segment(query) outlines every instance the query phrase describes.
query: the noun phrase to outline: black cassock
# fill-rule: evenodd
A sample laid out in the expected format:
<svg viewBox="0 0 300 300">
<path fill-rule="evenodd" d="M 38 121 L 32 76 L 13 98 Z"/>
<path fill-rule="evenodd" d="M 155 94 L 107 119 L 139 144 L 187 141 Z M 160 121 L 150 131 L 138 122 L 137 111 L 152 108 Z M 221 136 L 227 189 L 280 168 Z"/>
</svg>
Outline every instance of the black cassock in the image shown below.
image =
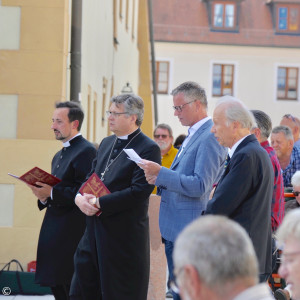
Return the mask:
<svg viewBox="0 0 300 300">
<path fill-rule="evenodd" d="M 143 170 L 134 162 L 128 159 L 122 148 L 133 148 L 142 158 L 160 163 L 161 159 L 160 149 L 156 143 L 146 136 L 138 129 L 125 140 L 116 139 L 115 135 L 103 139 L 97 153 L 97 158 L 94 162 L 92 172 L 96 172 L 100 178 L 108 162 L 108 169 L 104 176 L 104 182 L 111 193 L 100 198 L 100 204 L 103 212 L 99 217 L 93 216 L 87 218 L 87 228 L 75 254 L 75 272 L 72 282 L 70 295 L 82 299 L 91 300 L 95 299 L 110 300 L 146 300 L 149 280 L 150 259 L 148 210 L 149 198 L 154 186 L 147 183 Z M 111 160 L 115 161 L 110 165 Z"/>
<path fill-rule="evenodd" d="M 36 282 L 42 285 L 49 286 L 53 286 L 65 284 L 70 284 L 74 270 L 73 261 L 74 253 L 86 227 L 85 216 L 74 203 L 74 199 L 82 183 L 91 169 L 93 159 L 95 158 L 96 151 L 94 146 L 81 136 L 79 136 L 70 141 L 70 146 L 63 149 L 56 153 L 52 161 L 52 174 L 63 180 L 52 188 L 52 199 L 48 199 L 46 206 L 38 201 L 38 205 L 41 210 L 47 207 L 41 229 L 38 243 L 37 260 Z"/>
</svg>

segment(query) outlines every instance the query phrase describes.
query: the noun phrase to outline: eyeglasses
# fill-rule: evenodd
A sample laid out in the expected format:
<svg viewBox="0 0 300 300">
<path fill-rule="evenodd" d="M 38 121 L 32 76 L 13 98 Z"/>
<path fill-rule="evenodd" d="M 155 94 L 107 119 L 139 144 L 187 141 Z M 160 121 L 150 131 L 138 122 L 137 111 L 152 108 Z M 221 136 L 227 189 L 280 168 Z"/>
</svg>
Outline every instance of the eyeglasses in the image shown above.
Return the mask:
<svg viewBox="0 0 300 300">
<path fill-rule="evenodd" d="M 300 195 L 300 192 L 298 191 L 293 191 L 293 193 L 296 197 Z"/>
<path fill-rule="evenodd" d="M 291 119 L 295 124 L 296 122 L 296 121 L 293 115 L 289 114 L 285 114 L 283 117 L 284 118 L 286 118 Z"/>
<path fill-rule="evenodd" d="M 110 116 L 117 117 L 124 114 L 130 114 L 128 112 L 124 112 L 118 113 L 116 112 L 106 111 L 107 118 L 108 117 Z"/>
<path fill-rule="evenodd" d="M 158 134 L 156 135 L 155 133 L 154 138 L 156 138 L 157 139 L 161 137 L 163 139 L 165 139 L 170 136 L 168 135 L 162 134 Z"/>
<path fill-rule="evenodd" d="M 198 99 L 194 100 L 193 100 L 182 105 L 177 106 L 173 106 L 173 109 L 178 112 L 182 112 L 183 107 L 189 104 L 198 100 Z"/>
</svg>

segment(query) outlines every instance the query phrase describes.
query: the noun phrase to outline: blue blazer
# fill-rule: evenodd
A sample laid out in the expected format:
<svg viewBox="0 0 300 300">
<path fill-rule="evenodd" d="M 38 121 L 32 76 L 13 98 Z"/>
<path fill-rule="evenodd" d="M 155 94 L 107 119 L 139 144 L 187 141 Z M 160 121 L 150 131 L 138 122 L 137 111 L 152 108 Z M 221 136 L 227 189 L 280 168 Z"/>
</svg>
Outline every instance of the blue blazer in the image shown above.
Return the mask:
<svg viewBox="0 0 300 300">
<path fill-rule="evenodd" d="M 162 237 L 169 241 L 174 241 L 181 230 L 188 224 L 202 214 L 206 207 L 213 184 L 217 183 L 222 174 L 227 153 L 227 149 L 221 146 L 210 131 L 213 124 L 212 120 L 208 120 L 196 131 L 187 145 L 179 156 L 180 149 L 172 164 L 170 169 L 162 167 L 159 173 L 155 184 L 161 189 L 161 201 L 159 217 L 159 224 Z"/>
</svg>

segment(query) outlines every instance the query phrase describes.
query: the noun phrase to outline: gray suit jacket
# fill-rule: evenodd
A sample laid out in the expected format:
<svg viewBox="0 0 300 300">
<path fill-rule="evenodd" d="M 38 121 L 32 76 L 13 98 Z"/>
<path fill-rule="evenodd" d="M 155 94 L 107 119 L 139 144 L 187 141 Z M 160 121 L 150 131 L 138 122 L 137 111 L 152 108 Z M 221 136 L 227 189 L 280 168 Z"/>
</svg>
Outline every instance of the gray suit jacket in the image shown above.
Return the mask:
<svg viewBox="0 0 300 300">
<path fill-rule="evenodd" d="M 208 120 L 197 130 L 180 155 L 177 154 L 170 169 L 162 167 L 159 173 L 155 184 L 162 190 L 161 195 L 161 201 L 159 219 L 160 230 L 163 238 L 169 241 L 174 241 L 181 230 L 189 223 L 201 215 L 202 211 L 205 210 L 213 184 L 217 183 L 223 171 L 223 168 L 227 153 L 227 149 L 219 145 L 213 134 L 210 131 L 213 124 L 212 120 Z"/>
</svg>

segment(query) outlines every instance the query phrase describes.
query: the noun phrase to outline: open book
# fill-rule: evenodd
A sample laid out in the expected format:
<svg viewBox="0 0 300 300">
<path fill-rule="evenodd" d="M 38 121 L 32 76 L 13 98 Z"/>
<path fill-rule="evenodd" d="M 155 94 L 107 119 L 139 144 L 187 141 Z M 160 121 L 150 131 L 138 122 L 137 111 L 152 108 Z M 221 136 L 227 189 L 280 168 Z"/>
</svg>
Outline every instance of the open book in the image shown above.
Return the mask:
<svg viewBox="0 0 300 300">
<path fill-rule="evenodd" d="M 37 167 L 34 167 L 34 168 L 30 170 L 21 176 L 19 176 L 9 173 L 7 174 L 26 183 L 30 185 L 37 186 L 35 182 L 40 182 L 53 186 L 60 182 L 61 181 L 60 179 L 41 169 Z"/>
</svg>

